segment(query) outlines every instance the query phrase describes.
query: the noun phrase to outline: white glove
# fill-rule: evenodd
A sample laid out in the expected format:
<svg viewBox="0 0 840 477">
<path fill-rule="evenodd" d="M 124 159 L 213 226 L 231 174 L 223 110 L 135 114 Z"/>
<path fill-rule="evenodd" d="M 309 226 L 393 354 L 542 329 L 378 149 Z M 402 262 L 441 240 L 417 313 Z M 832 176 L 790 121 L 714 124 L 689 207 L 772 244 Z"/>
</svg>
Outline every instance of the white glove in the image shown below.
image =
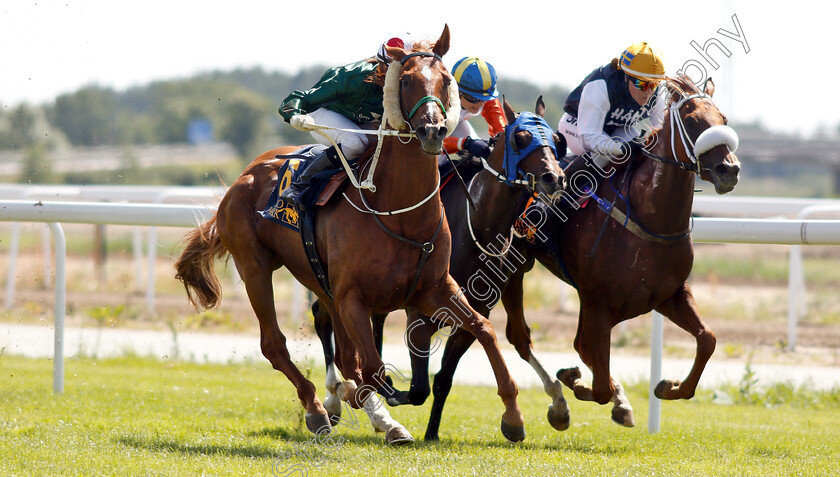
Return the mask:
<svg viewBox="0 0 840 477">
<path fill-rule="evenodd" d="M 291 117 L 289 122 L 292 127 L 300 131 L 312 131 L 318 129 L 315 125 L 314 119 L 310 116 L 306 114 L 299 114 Z"/>
</svg>

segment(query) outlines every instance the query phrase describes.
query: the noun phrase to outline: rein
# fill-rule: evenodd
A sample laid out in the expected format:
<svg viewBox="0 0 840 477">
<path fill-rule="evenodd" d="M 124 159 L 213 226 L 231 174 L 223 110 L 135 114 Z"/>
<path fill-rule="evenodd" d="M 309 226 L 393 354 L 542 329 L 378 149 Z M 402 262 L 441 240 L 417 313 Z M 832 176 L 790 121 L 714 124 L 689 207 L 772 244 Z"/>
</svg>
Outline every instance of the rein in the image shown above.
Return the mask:
<svg viewBox="0 0 840 477">
<path fill-rule="evenodd" d="M 671 101 L 669 105 L 670 145 L 674 159 L 662 156 L 642 147 L 640 152 L 646 157 L 668 165 L 674 165 L 687 172 L 699 175 L 710 168 L 704 168 L 697 157 L 719 145 L 725 145 L 731 152 L 737 149 L 738 141 L 737 134 L 727 126 L 722 125 L 709 127 L 699 135 L 696 141 L 691 140 L 680 112 L 681 107 L 691 100 L 695 99 L 712 98 L 703 92 L 687 95 L 682 89 L 678 89 L 680 96 L 678 101 Z M 617 190 L 617 195 L 611 204 L 592 194 L 600 208 L 629 231 L 638 237 L 647 240 L 665 244 L 684 239 L 690 235 L 693 226 L 688 227 L 687 231 L 662 235 L 650 231 L 633 218 L 633 213 L 628 199 L 623 199 L 627 206 L 627 215 L 615 207 L 615 201 L 622 195 Z M 678 134 L 686 156 L 692 163 L 685 163 L 676 159 L 678 156 L 676 144 Z M 626 173 L 621 186 L 627 178 Z M 600 239 L 600 232 L 596 244 Z M 631 168 L 628 164 L 627 171 Z M 590 253 L 594 252 L 595 246 Z"/>
<path fill-rule="evenodd" d="M 322 125 L 312 125 L 313 130 L 328 140 L 335 148 L 344 169 L 354 187 L 358 189 L 366 189 L 376 193 L 376 187 L 373 183 L 373 177 L 380 154 L 384 136 L 390 136 L 409 139 L 402 143 L 407 144 L 412 138 L 416 138 L 416 131 L 410 128 L 410 124 L 406 119 L 402 119 L 403 123 L 409 124 L 409 130 L 401 133 L 402 129 L 387 129 L 388 119 L 387 121 L 388 108 L 384 108 L 379 128 L 375 131 L 371 130 L 353 129 L 340 128 Z M 367 178 L 360 182 L 357 178 L 338 144 L 329 136 L 320 130 L 332 130 L 377 136 L 377 145 L 372 158 L 372 165 L 368 172 Z M 419 100 L 411 110 L 410 119 L 420 106 L 428 102 L 434 102 L 439 105 L 445 118 L 447 113 L 443 104 L 439 98 L 432 96 L 425 96 Z M 400 70 L 409 58 L 416 57 L 431 57 L 441 61 L 441 57 L 431 52 L 413 52 L 400 59 Z M 400 107 L 405 110 L 400 92 L 398 92 Z M 396 66 L 393 62 L 391 66 Z"/>
<path fill-rule="evenodd" d="M 467 225 L 472 241 L 480 251 L 489 256 L 498 258 L 505 256 L 511 247 L 514 234 L 514 226 L 512 225 L 510 229 L 510 235 L 506 242 L 503 250 L 498 253 L 494 253 L 487 250 L 480 244 L 475 235 L 471 222 L 470 205 L 473 203 L 469 191 L 477 176 L 476 174 L 471 180 L 469 185 L 466 190 L 467 194 L 466 203 L 466 219 Z"/>
</svg>

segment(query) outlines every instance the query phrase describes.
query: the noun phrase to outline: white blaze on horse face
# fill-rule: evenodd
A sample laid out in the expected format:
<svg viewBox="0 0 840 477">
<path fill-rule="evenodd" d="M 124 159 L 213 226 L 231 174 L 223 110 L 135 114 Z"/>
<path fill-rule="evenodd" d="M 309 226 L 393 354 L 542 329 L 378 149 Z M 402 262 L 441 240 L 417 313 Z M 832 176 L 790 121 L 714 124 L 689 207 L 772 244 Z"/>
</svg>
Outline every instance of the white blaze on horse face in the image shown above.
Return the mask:
<svg viewBox="0 0 840 477">
<path fill-rule="evenodd" d="M 431 81 L 432 77 L 432 72 L 430 67 L 428 66 L 424 66 L 421 71 L 421 73 L 423 76 L 427 81 Z"/>
</svg>

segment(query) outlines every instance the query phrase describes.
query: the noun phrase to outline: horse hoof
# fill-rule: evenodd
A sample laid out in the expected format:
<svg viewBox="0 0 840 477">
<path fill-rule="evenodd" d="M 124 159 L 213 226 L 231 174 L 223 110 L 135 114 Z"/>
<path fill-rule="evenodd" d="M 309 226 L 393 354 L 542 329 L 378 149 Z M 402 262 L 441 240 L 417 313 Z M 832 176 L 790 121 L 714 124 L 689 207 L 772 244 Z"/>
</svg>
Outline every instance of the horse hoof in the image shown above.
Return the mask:
<svg viewBox="0 0 840 477">
<path fill-rule="evenodd" d="M 501 425 L 501 431 L 505 438 L 512 442 L 519 442 L 524 440 L 525 436 L 525 432 L 524 425 L 513 425 L 509 424 L 502 418 Z"/>
<path fill-rule="evenodd" d="M 582 377 L 580 369 L 577 367 L 572 368 L 566 368 L 558 370 L 556 374 L 557 379 L 559 380 L 568 387 L 573 389 L 575 381 L 579 380 Z"/>
<path fill-rule="evenodd" d="M 676 399 L 673 395 L 675 389 L 679 388 L 681 382 L 677 380 L 661 380 L 657 385 L 654 391 L 655 397 L 665 400 Z"/>
<path fill-rule="evenodd" d="M 330 418 L 325 414 L 311 414 L 307 413 L 305 416 L 305 422 L 308 430 L 314 434 L 329 434 L 332 429 L 330 422 Z"/>
<path fill-rule="evenodd" d="M 411 404 L 409 397 L 409 393 L 405 391 L 397 391 L 392 395 L 386 398 L 386 402 L 389 406 L 394 407 L 407 404 Z"/>
<path fill-rule="evenodd" d="M 612 420 L 616 423 L 622 426 L 627 427 L 635 427 L 635 422 L 632 410 L 624 409 L 616 407 L 612 411 Z"/>
<path fill-rule="evenodd" d="M 391 446 L 401 446 L 411 444 L 415 441 L 413 437 L 404 427 L 397 426 L 388 431 L 385 438 L 387 444 Z"/>
<path fill-rule="evenodd" d="M 332 426 L 336 426 L 341 420 L 342 403 L 335 394 L 328 394 L 323 404 L 328 414 L 330 422 Z"/>
<path fill-rule="evenodd" d="M 569 428 L 570 424 L 570 415 L 568 411 L 560 411 L 553 404 L 549 406 L 547 414 L 547 418 L 550 424 L 554 429 L 559 431 L 563 431 Z"/>
</svg>

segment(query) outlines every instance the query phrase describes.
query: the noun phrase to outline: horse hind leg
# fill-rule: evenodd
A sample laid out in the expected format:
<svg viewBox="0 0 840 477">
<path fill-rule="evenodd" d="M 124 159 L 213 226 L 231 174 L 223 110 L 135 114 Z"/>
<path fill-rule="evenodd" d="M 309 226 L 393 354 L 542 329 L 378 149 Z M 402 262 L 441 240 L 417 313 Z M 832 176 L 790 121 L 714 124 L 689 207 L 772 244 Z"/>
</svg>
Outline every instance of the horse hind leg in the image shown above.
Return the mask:
<svg viewBox="0 0 840 477">
<path fill-rule="evenodd" d="M 327 412 L 323 405 L 317 396 L 314 384 L 306 378 L 294 364 L 291 359 L 286 343 L 286 339 L 278 327 L 273 298 L 273 288 L 271 278 L 273 268 L 255 263 L 246 265 L 235 257 L 236 264 L 242 275 L 250 302 L 260 324 L 260 344 L 262 353 L 272 365 L 273 368 L 283 373 L 290 380 L 297 390 L 297 395 L 306 412 L 305 419 L 308 430 L 316 434 L 326 433 L 330 432 L 331 427 Z"/>
</svg>

